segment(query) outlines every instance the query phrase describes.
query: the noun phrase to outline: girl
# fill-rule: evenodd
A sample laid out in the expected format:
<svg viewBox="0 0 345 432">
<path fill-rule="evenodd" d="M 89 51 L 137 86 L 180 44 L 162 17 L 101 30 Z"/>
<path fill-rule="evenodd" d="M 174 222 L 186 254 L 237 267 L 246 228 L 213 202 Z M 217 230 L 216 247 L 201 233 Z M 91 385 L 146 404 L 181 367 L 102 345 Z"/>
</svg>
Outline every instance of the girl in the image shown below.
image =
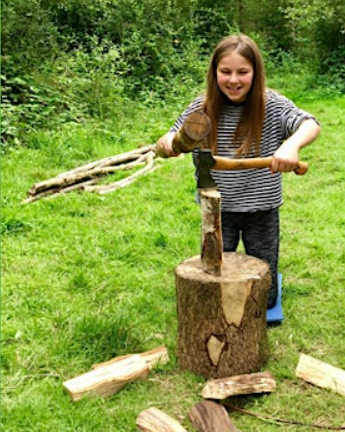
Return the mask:
<svg viewBox="0 0 345 432">
<path fill-rule="evenodd" d="M 319 124 L 312 115 L 296 107 L 290 100 L 265 88 L 265 75 L 262 57 L 256 43 L 245 35 L 234 35 L 226 38 L 219 43 L 212 56 L 207 76 L 207 90 L 205 95 L 194 100 L 177 120 L 171 130 L 156 143 L 168 157 L 178 156 L 172 149 L 172 139 L 190 113 L 202 109 L 210 117 L 212 126 L 210 141 L 213 153 L 227 158 L 273 157 L 271 169 L 255 169 L 235 171 L 212 171 L 212 175 L 221 194 L 222 208 L 222 230 L 224 251 L 235 252 L 241 237 L 246 253 L 269 262 L 272 278 L 272 286 L 269 293 L 268 308 L 272 308 L 276 304 L 277 294 L 277 273 L 279 249 L 279 208 L 282 204 L 282 188 L 281 173 L 293 171 L 297 166 L 299 150 L 315 140 L 320 132 Z M 198 148 L 193 153 L 193 160 L 195 164 Z"/>
</svg>

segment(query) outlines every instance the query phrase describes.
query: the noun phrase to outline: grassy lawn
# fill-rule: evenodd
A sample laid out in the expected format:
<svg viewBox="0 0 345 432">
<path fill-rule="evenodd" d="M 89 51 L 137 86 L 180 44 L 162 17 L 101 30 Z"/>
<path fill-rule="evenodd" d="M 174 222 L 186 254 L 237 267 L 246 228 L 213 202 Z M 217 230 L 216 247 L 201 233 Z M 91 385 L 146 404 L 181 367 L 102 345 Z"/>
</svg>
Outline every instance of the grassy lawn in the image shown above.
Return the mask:
<svg viewBox="0 0 345 432">
<path fill-rule="evenodd" d="M 199 400 L 204 378 L 179 371 L 176 356 L 177 323 L 176 319 L 174 269 L 182 260 L 199 254 L 200 230 L 199 209 L 194 201 L 195 187 L 190 156 L 161 161 L 159 169 L 121 190 L 104 196 L 85 193 L 73 193 L 27 205 L 21 203 L 32 184 L 91 161 L 135 148 L 139 144 L 151 144 L 166 131 L 182 107 L 141 109 L 128 106 L 110 123 L 67 126 L 57 133 L 39 132 L 22 148 L 13 150 L 2 159 L 2 422 L 6 432 L 92 432 L 131 432 L 136 430 L 135 421 L 140 412 L 152 406 L 160 408 L 180 421 L 188 431 L 194 431 L 187 418 L 187 411 Z M 345 208 L 345 97 L 317 99 L 311 96 L 296 101 L 301 107 L 315 114 L 322 124 L 322 136 L 311 146 L 302 151 L 301 158 L 309 162 L 310 168 L 306 176 L 284 175 L 284 204 L 281 210 L 282 229 L 280 270 L 284 276 L 283 300 L 285 319 L 282 325 L 268 328 L 271 355 L 265 369 L 271 371 L 277 381 L 277 390 L 274 394 L 236 398 L 230 403 L 261 415 L 323 425 L 345 426 L 345 405 L 343 396 L 307 384 L 296 378 L 294 373 L 300 353 L 305 353 L 345 370 L 345 253 L 344 248 Z M 123 354 L 148 350 L 166 343 L 171 362 L 152 371 L 147 381 L 135 382 L 110 398 L 88 396 L 73 404 L 62 388 L 62 382 L 89 370 L 92 364 Z M 234 412 L 231 416 L 236 426 L 243 431 L 309 431 L 311 426 L 282 425 Z"/>
</svg>

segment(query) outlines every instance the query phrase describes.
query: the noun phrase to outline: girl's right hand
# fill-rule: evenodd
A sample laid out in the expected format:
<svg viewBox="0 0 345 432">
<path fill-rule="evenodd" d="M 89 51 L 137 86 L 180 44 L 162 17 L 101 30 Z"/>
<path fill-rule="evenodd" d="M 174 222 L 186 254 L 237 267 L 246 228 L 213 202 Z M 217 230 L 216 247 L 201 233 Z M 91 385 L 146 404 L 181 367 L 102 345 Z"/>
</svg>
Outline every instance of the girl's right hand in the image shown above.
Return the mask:
<svg viewBox="0 0 345 432">
<path fill-rule="evenodd" d="M 180 153 L 175 153 L 173 149 L 172 142 L 175 135 L 175 132 L 168 132 L 168 133 L 161 137 L 158 141 L 156 145 L 156 152 L 158 156 L 164 158 L 175 157 L 179 156 Z"/>
</svg>

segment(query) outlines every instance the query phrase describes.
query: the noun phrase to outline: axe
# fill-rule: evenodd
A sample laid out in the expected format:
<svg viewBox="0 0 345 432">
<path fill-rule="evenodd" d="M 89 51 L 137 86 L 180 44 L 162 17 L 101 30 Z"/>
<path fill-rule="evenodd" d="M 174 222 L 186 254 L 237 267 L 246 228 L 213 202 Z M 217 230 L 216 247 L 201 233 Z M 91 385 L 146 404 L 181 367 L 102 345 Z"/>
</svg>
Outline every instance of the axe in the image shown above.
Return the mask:
<svg viewBox="0 0 345 432">
<path fill-rule="evenodd" d="M 172 147 L 175 153 L 185 153 L 193 151 L 195 148 L 199 148 L 197 163 L 197 170 L 198 176 L 197 187 L 204 189 L 215 188 L 216 185 L 211 175 L 210 170 L 238 170 L 258 168 L 270 168 L 272 163 L 273 157 L 256 158 L 230 159 L 214 155 L 209 147 L 208 138 L 211 128 L 211 123 L 209 117 L 203 111 L 199 110 L 190 114 L 185 120 L 181 129 L 175 135 L 172 142 Z M 308 170 L 308 164 L 304 162 L 299 161 L 294 172 L 298 175 L 304 175 Z M 157 144 L 156 151 L 158 155 L 164 157 L 161 150 Z"/>
<path fill-rule="evenodd" d="M 270 168 L 272 163 L 273 157 L 240 159 L 230 159 L 212 155 L 211 149 L 201 148 L 198 155 L 197 164 L 197 172 L 198 174 L 197 187 L 205 189 L 217 187 L 211 175 L 210 170 L 214 169 L 219 170 L 237 170 L 257 168 Z M 304 175 L 308 169 L 308 164 L 304 162 L 300 161 L 294 171 L 298 175 Z"/>
</svg>

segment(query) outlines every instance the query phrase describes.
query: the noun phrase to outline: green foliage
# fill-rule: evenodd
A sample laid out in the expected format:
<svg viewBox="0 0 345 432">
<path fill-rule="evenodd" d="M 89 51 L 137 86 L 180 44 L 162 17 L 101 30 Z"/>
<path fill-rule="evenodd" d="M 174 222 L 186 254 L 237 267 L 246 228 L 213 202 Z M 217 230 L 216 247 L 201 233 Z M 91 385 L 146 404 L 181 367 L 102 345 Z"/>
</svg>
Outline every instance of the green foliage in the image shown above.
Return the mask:
<svg viewBox="0 0 345 432">
<path fill-rule="evenodd" d="M 73 104 L 69 96 L 64 93 L 62 88 L 55 88 L 44 83 L 40 80 L 36 83 L 33 76 L 27 76 L 8 78 L 2 74 L 2 114 L 1 118 L 2 148 L 6 148 L 9 142 L 13 140 L 18 142 L 21 134 L 42 128 L 49 128 L 65 122 L 74 121 L 80 121 L 82 118 L 82 111 L 77 109 Z"/>
<path fill-rule="evenodd" d="M 289 20 L 290 29 L 293 29 L 295 48 L 296 53 L 303 59 L 308 58 L 315 71 L 320 74 L 326 75 L 333 81 L 339 83 L 340 87 L 344 90 L 343 82 L 344 78 L 345 46 L 345 3 L 341 0 L 316 0 L 306 3 L 302 0 L 290 0 L 286 13 Z"/>
<path fill-rule="evenodd" d="M 169 104 L 176 98 L 187 102 L 202 90 L 209 58 L 216 43 L 227 34 L 240 31 L 253 35 L 262 48 L 268 72 L 292 73 L 302 69 L 313 78 L 310 82 L 313 87 L 328 80 L 330 91 L 344 92 L 345 22 L 345 6 L 341 0 L 313 0 L 306 5 L 302 0 L 278 0 L 259 2 L 252 0 L 220 0 L 216 2 L 208 0 L 145 0 L 141 1 L 127 0 L 56 0 L 4 0 L 2 6 L 2 150 L 25 143 L 33 130 L 55 128 L 64 123 L 70 124 L 92 118 L 109 119 L 116 114 L 118 105 L 125 101 L 136 101 L 148 106 Z"/>
<path fill-rule="evenodd" d="M 112 108 L 121 98 L 123 87 L 123 76 L 126 71 L 126 66 L 120 57 L 119 49 L 105 41 L 100 43 L 96 37 L 92 37 L 88 43 L 88 48 L 81 47 L 70 54 L 63 54 L 52 64 L 48 65 L 39 72 L 32 72 L 28 75 L 15 76 L 15 66 L 6 64 L 5 70 L 9 73 L 10 77 L 2 75 L 2 116 L 1 123 L 3 148 L 13 144 L 12 140 L 20 142 L 28 132 L 36 131 L 41 128 L 51 128 L 63 123 L 80 122 L 93 116 L 103 118 L 114 113 Z"/>
<path fill-rule="evenodd" d="M 57 29 L 51 19 L 51 12 L 43 6 L 42 1 L 38 0 L 18 0 L 14 1 L 4 0 L 1 3 L 1 55 L 11 59 L 11 65 L 20 75 L 24 73 L 29 69 L 39 64 L 43 61 L 52 60 L 58 54 L 59 50 L 58 38 L 59 34 Z M 7 70 L 7 65 L 2 64 L 5 75 L 8 75 Z"/>
</svg>

